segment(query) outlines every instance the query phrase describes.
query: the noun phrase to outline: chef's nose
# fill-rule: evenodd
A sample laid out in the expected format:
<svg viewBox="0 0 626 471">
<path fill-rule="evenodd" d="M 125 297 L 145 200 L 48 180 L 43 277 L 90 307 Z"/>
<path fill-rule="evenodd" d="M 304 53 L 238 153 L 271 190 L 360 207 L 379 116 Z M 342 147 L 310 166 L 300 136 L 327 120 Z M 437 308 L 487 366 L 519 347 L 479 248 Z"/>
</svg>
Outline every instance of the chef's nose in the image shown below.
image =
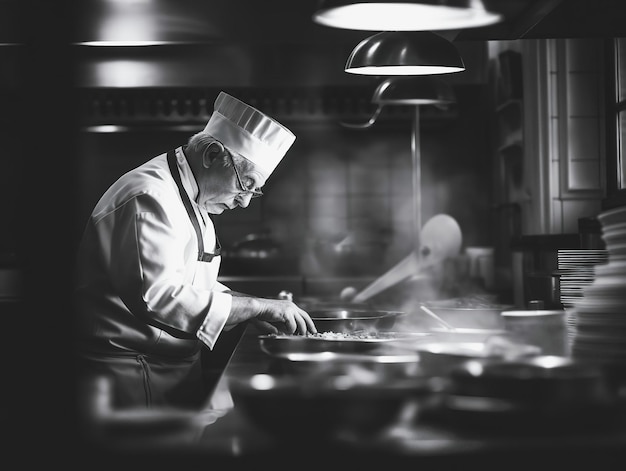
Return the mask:
<svg viewBox="0 0 626 471">
<path fill-rule="evenodd" d="M 235 200 L 239 205 L 240 207 L 245 208 L 249 205 L 250 201 L 251 201 L 252 195 L 251 193 L 242 193 L 237 196 Z"/>
</svg>

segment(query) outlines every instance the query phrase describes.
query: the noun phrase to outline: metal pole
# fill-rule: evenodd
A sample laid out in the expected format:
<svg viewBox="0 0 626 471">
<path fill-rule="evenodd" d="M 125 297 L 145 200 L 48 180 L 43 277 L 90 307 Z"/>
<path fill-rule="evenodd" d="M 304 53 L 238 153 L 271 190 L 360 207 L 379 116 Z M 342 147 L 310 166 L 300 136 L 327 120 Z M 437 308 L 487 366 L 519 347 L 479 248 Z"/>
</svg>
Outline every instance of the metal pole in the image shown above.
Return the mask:
<svg viewBox="0 0 626 471">
<path fill-rule="evenodd" d="M 417 255 L 421 247 L 421 231 L 422 227 L 421 218 L 421 163 L 419 117 L 419 105 L 415 105 L 414 110 L 413 124 L 411 146 L 412 153 L 413 187 L 414 225 L 415 229 L 414 236 L 414 248 Z"/>
</svg>

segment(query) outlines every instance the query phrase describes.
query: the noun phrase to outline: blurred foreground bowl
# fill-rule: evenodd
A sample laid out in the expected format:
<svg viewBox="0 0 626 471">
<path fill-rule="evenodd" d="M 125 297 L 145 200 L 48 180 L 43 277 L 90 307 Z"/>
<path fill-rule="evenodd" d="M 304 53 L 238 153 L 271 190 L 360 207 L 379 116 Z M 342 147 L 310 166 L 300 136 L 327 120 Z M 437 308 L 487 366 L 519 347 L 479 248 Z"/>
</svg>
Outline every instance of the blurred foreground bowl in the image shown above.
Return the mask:
<svg viewBox="0 0 626 471">
<path fill-rule="evenodd" d="M 538 435 L 555 433 L 588 431 L 615 426 L 621 414 L 618 406 L 617 393 L 611 386 L 605 373 L 595 365 L 579 363 L 567 357 L 547 355 L 540 355 L 511 361 L 488 359 L 465 362 L 452 370 L 448 389 L 441 402 L 441 413 L 458 425 L 466 425 L 474 429 L 478 428 L 495 430 L 499 435 L 505 433 Z"/>
<path fill-rule="evenodd" d="M 606 374 L 594 365 L 579 363 L 567 357 L 548 355 L 541 355 L 529 358 L 519 358 L 512 361 L 492 360 L 466 363 L 454 369 L 451 374 L 452 382 L 456 393 L 467 395 L 494 397 L 519 401 L 520 403 L 545 408 L 560 408 L 572 406 L 602 404 L 614 400 Z"/>
<path fill-rule="evenodd" d="M 478 359 L 514 359 L 529 356 L 538 356 L 541 352 L 539 348 L 535 346 L 514 343 L 505 338 L 494 337 L 484 342 L 464 342 L 450 341 L 428 342 L 419 344 L 415 347 L 420 359 L 420 365 L 425 374 L 447 376 L 456 367 L 468 361 Z"/>
<path fill-rule="evenodd" d="M 421 376 L 421 369 L 419 363 L 419 358 L 415 351 L 385 347 L 381 347 L 375 351 L 361 354 L 355 353 L 322 352 L 312 353 L 287 353 L 273 356 L 273 363 L 274 371 L 294 376 L 318 377 L 327 376 L 345 376 L 360 384 L 374 384 L 381 381 L 388 381 Z"/>
<path fill-rule="evenodd" d="M 358 380 L 349 375 L 330 375 L 302 377 L 290 375 L 258 374 L 249 378 L 228 381 L 235 406 L 242 411 L 249 421 L 260 429 L 283 441 L 298 441 L 327 442 L 349 437 L 366 437 L 376 435 L 399 420 L 404 408 L 429 398 L 431 389 L 425 377 L 391 381 L 372 379 L 368 381 Z"/>
</svg>

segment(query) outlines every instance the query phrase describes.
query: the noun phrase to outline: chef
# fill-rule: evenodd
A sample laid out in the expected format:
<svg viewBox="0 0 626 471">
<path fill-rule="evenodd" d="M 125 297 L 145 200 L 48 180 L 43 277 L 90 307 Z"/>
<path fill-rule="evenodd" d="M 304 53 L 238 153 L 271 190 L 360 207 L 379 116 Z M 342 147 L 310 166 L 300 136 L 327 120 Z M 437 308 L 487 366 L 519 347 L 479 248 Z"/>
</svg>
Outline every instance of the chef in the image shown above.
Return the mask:
<svg viewBox="0 0 626 471">
<path fill-rule="evenodd" d="M 116 408 L 169 406 L 191 408 L 201 406 L 206 398 L 202 377 L 202 348 L 212 350 L 220 337 L 244 322 L 251 322 L 264 333 L 308 334 L 317 331 L 308 313 L 289 300 L 265 299 L 231 291 L 217 280 L 220 264 L 220 245 L 211 216 L 238 207 L 247 208 L 252 197 L 262 196 L 261 188 L 296 139 L 293 133 L 275 120 L 232 96 L 221 91 L 216 99 L 213 112 L 204 130 L 192 136 L 185 145 L 165 152 L 123 175 L 103 194 L 90 215 L 78 251 L 74 285 L 78 366 L 81 376 L 105 377 L 110 379 L 113 391 L 112 404 Z"/>
</svg>

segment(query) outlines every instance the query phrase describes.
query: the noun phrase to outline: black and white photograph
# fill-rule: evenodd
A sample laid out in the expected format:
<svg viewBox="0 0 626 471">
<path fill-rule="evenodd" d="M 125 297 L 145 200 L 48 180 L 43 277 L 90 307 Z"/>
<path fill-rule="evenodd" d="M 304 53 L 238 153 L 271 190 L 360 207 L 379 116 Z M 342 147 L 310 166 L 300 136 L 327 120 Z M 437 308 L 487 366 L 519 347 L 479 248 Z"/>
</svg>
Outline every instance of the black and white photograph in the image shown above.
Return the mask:
<svg viewBox="0 0 626 471">
<path fill-rule="evenodd" d="M 0 0 L 0 301 L 5 379 L 1 389 L 5 468 L 96 471 L 297 470 L 621 470 L 626 462 L 626 2 L 617 0 Z"/>
</svg>

